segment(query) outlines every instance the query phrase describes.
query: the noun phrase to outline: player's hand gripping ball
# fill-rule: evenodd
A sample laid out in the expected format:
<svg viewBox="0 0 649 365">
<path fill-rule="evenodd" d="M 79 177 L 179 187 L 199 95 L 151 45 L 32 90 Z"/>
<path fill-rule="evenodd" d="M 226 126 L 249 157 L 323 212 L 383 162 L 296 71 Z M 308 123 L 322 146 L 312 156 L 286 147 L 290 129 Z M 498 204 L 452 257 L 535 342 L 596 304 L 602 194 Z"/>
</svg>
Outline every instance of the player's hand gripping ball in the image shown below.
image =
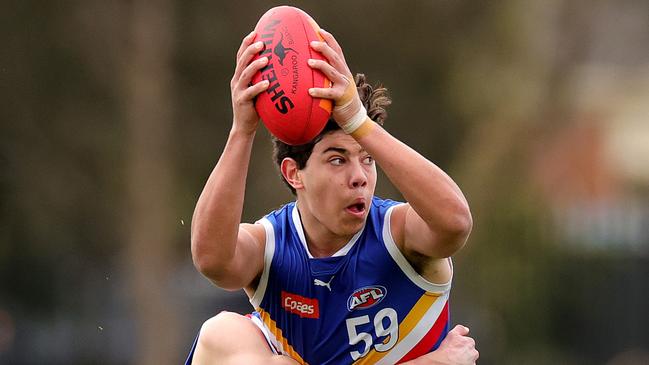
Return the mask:
<svg viewBox="0 0 649 365">
<path fill-rule="evenodd" d="M 322 41 L 317 23 L 305 12 L 295 7 L 281 6 L 268 10 L 260 19 L 255 28 L 256 34 L 254 42 L 260 41 L 264 42 L 264 48 L 254 59 L 266 56 L 269 60 L 267 66 L 261 69 L 252 79 L 253 85 L 262 80 L 269 80 L 269 87 L 257 96 L 255 106 L 262 121 L 269 131 L 280 140 L 291 145 L 306 144 L 321 132 L 330 116 L 333 103 L 328 99 L 313 98 L 308 92 L 311 87 L 322 88 L 331 87 L 331 82 L 319 71 L 308 66 L 307 61 L 311 59 L 325 60 L 323 56 L 310 47 L 310 41 Z"/>
</svg>

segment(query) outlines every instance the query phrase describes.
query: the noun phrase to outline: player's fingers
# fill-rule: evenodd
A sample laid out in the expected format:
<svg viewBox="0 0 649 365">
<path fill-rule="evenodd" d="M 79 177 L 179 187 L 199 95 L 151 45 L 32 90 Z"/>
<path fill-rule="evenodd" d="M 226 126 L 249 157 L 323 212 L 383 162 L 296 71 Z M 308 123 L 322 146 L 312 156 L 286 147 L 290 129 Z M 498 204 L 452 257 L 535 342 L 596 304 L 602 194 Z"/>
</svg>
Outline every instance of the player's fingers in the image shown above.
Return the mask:
<svg viewBox="0 0 649 365">
<path fill-rule="evenodd" d="M 242 92 L 241 96 L 241 100 L 244 101 L 248 101 L 252 100 L 259 94 L 267 89 L 269 85 L 269 81 L 267 80 L 261 80 L 261 81 L 249 87 Z"/>
<path fill-rule="evenodd" d="M 336 53 L 340 55 L 343 60 L 344 60 L 344 55 L 342 51 L 342 48 L 332 34 L 321 28 L 319 31 L 320 34 L 326 42 Z"/>
<path fill-rule="evenodd" d="M 344 89 L 346 88 L 348 83 L 349 83 L 349 79 L 342 74 L 331 65 L 323 60 L 313 59 L 308 59 L 308 65 L 312 68 L 319 70 L 325 74 L 336 86 L 340 85 Z"/>
<path fill-rule="evenodd" d="M 462 325 L 457 325 L 450 331 L 452 332 L 459 335 L 464 336 L 468 335 L 469 331 L 469 328 Z"/>
<path fill-rule="evenodd" d="M 473 338 L 466 336 L 464 338 L 469 346 L 470 347 L 474 348 L 475 346 L 475 340 Z"/>
<path fill-rule="evenodd" d="M 316 41 L 312 41 L 310 44 L 311 48 L 321 53 L 328 61 L 335 68 L 343 72 L 348 72 L 347 66 L 343 57 L 334 51 L 327 43 L 323 42 Z"/>
<path fill-rule="evenodd" d="M 312 97 L 317 98 L 321 98 L 335 100 L 339 99 L 342 95 L 343 94 L 340 90 L 332 88 L 310 88 L 309 93 Z"/>
<path fill-rule="evenodd" d="M 234 79 L 239 79 L 244 71 L 249 65 L 251 60 L 255 54 L 263 50 L 263 42 L 259 41 L 252 44 L 247 47 L 246 48 L 241 55 L 237 60 L 237 64 L 235 70 Z"/>
<path fill-rule="evenodd" d="M 243 38 L 242 42 L 238 50 L 236 56 L 237 61 L 241 55 L 246 48 L 251 44 L 254 38 L 256 33 L 254 29 L 253 31 Z"/>
<path fill-rule="evenodd" d="M 266 66 L 269 61 L 267 57 L 262 57 L 252 62 L 242 71 L 240 76 L 237 81 L 236 87 L 240 89 L 246 88 L 250 83 L 253 77 L 257 71 Z"/>
</svg>

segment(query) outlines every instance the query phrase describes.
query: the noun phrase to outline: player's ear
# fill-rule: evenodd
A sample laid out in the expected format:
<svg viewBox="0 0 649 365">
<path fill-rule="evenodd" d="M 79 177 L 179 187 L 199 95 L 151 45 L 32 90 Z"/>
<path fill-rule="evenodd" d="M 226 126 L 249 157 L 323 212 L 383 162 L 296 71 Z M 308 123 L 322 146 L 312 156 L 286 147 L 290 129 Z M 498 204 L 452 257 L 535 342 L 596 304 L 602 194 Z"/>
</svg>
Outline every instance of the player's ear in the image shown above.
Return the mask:
<svg viewBox="0 0 649 365">
<path fill-rule="evenodd" d="M 301 175 L 297 163 L 294 159 L 287 157 L 282 160 L 280 168 L 282 174 L 284 178 L 293 188 L 297 190 L 303 188 L 303 184 Z"/>
</svg>

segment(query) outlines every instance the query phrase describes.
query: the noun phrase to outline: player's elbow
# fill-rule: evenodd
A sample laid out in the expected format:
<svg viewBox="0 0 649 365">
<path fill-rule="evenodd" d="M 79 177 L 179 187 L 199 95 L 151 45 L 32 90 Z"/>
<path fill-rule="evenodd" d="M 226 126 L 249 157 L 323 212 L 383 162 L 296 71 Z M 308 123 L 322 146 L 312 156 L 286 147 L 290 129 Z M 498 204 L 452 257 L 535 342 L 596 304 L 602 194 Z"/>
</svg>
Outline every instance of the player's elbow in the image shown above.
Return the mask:
<svg viewBox="0 0 649 365">
<path fill-rule="evenodd" d="M 191 246 L 192 260 L 195 267 L 201 274 L 220 287 L 227 277 L 227 266 L 222 254 L 220 255 L 213 250 L 214 244 L 212 242 L 200 237 L 200 235 L 192 235 Z"/>
<path fill-rule="evenodd" d="M 211 279 L 218 277 L 221 270 L 220 264 L 216 258 L 216 256 L 211 254 L 202 248 L 201 243 L 196 241 L 197 240 L 192 240 L 192 257 L 193 263 L 196 269 L 202 274 L 207 277 Z"/>
<path fill-rule="evenodd" d="M 447 223 L 446 231 L 451 235 L 454 236 L 463 241 L 469 236 L 473 227 L 473 219 L 469 208 L 467 204 L 461 204 L 454 213 L 449 216 L 449 220 Z"/>
<path fill-rule="evenodd" d="M 192 249 L 192 257 L 193 263 L 196 269 L 202 274 L 210 278 L 218 276 L 219 270 L 219 266 L 217 261 L 210 255 L 201 253 L 199 250 Z"/>
<path fill-rule="evenodd" d="M 465 205 L 446 215 L 446 219 L 442 228 L 437 231 L 441 242 L 445 243 L 443 246 L 444 256 L 450 256 L 461 249 L 466 242 L 473 228 L 473 220 L 468 206 Z"/>
<path fill-rule="evenodd" d="M 212 255 L 206 254 L 201 255 L 192 250 L 192 257 L 195 268 L 204 276 L 217 286 L 223 289 L 232 291 L 241 289 L 243 285 L 236 277 L 236 275 L 232 275 L 226 264 Z"/>
<path fill-rule="evenodd" d="M 192 237 L 191 251 L 193 264 L 198 271 L 215 285 L 223 289 L 233 291 L 241 289 L 246 285 L 240 274 L 238 275 L 234 264 L 234 260 L 228 259 L 224 253 L 220 252 L 216 252 L 212 249 L 214 245 L 212 241 L 207 242 L 194 237 Z"/>
</svg>

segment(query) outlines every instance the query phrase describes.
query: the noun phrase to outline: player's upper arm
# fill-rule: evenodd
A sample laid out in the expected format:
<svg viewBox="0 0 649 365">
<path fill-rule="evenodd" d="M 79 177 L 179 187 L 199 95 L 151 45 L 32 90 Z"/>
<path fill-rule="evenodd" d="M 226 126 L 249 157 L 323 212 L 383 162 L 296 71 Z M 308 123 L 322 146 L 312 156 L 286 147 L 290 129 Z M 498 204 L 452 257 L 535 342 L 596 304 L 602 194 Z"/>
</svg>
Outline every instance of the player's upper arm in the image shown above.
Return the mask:
<svg viewBox="0 0 649 365">
<path fill-rule="evenodd" d="M 470 231 L 470 224 L 468 229 L 433 229 L 419 216 L 409 204 L 403 204 L 393 208 L 390 223 L 393 239 L 408 262 L 423 278 L 433 283 L 447 283 L 452 277 L 452 268 L 447 258 L 451 256 L 463 246 Z"/>
<path fill-rule="evenodd" d="M 227 290 L 236 290 L 248 287 L 257 280 L 263 271 L 265 242 L 266 236 L 264 227 L 260 224 L 249 224 L 245 223 L 239 225 L 239 228 L 235 250 L 233 257 L 229 261 L 216 257 L 203 265 L 199 266 L 199 271 L 218 286 Z"/>
<path fill-rule="evenodd" d="M 466 229 L 462 226 L 458 229 L 454 227 L 450 228 L 438 228 L 432 227 L 423 220 L 409 204 L 403 204 L 393 208 L 391 223 L 391 228 L 396 242 L 404 253 L 411 252 L 421 256 L 433 259 L 443 259 L 451 256 L 463 247 L 470 232 L 470 223 Z"/>
</svg>

